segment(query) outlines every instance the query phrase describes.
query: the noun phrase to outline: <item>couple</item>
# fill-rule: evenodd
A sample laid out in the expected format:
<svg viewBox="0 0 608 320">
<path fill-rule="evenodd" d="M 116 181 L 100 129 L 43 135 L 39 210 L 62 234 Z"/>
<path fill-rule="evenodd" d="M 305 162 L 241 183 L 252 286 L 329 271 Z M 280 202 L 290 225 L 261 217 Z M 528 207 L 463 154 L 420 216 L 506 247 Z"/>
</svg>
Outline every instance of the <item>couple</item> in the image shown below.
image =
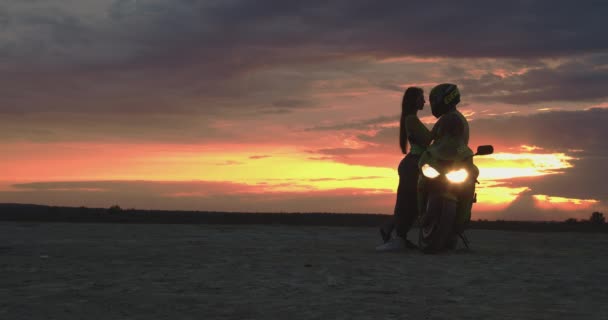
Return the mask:
<svg viewBox="0 0 608 320">
<path fill-rule="evenodd" d="M 376 247 L 376 251 L 399 251 L 405 249 L 416 249 L 416 245 L 407 239 L 407 234 L 419 214 L 419 208 L 417 196 L 419 169 L 418 163 L 421 155 L 427 150 L 439 158 L 447 159 L 464 146 L 468 148 L 469 133 L 467 119 L 455 108 L 460 101 L 460 94 L 456 85 L 446 83 L 435 86 L 431 91 L 429 97 L 432 113 L 438 120 L 430 132 L 417 117 L 417 112 L 423 109 L 425 103 L 424 92 L 421 88 L 413 87 L 407 88 L 403 97 L 400 124 L 399 143 L 403 154 L 407 154 L 398 165 L 399 182 L 394 214 L 385 224 L 380 227 L 380 231 L 384 244 Z M 396 237 L 391 237 L 394 229 Z M 406 148 L 409 141 L 409 153 Z"/>
</svg>

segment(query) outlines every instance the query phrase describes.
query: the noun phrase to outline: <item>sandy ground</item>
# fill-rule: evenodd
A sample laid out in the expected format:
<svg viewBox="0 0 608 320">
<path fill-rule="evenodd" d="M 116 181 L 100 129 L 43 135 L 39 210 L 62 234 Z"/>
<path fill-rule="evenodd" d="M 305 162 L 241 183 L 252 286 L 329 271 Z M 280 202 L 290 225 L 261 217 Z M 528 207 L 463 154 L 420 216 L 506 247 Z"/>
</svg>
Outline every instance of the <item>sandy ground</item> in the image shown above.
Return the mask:
<svg viewBox="0 0 608 320">
<path fill-rule="evenodd" d="M 475 249 L 434 256 L 423 255 L 415 251 L 396 253 L 377 253 L 373 250 L 379 239 L 375 228 L 263 226 L 85 224 L 46 223 L 32 224 L 1 222 L 0 227 L 0 319 L 356 319 L 608 319 L 608 236 L 600 234 L 507 232 L 476 230 L 468 231 Z"/>
</svg>

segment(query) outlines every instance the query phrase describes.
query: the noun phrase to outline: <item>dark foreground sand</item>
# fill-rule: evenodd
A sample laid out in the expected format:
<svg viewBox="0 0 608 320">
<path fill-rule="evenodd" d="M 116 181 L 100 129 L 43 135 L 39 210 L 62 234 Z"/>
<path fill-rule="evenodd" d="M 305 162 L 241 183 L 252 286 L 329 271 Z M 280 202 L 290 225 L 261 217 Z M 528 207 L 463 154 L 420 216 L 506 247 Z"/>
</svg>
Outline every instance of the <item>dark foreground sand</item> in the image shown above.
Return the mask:
<svg viewBox="0 0 608 320">
<path fill-rule="evenodd" d="M 331 319 L 608 319 L 608 235 L 573 233 L 530 233 L 475 230 L 469 231 L 474 250 L 428 257 L 416 252 L 385 254 L 373 252 L 379 238 L 374 228 L 266 226 L 82 224 L 52 223 L 32 224 L 1 222 L 0 230 L 0 319 Z"/>
</svg>

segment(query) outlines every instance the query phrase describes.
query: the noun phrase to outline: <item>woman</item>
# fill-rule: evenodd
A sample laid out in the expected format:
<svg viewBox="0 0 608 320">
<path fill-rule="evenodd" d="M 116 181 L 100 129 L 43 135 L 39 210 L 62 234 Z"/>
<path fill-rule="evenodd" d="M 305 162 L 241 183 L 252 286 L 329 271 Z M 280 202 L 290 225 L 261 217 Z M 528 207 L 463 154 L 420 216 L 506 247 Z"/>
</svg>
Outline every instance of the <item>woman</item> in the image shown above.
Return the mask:
<svg viewBox="0 0 608 320">
<path fill-rule="evenodd" d="M 386 224 L 379 228 L 384 244 L 377 247 L 377 251 L 387 251 L 400 250 L 406 248 L 416 248 L 416 245 L 407 240 L 407 234 L 414 222 L 418 214 L 417 193 L 417 184 L 419 172 L 418 163 L 419 158 L 431 141 L 431 133 L 422 123 L 416 113 L 423 108 L 425 103 L 424 92 L 421 88 L 409 87 L 405 92 L 402 101 L 399 142 L 402 153 L 407 155 L 401 161 L 398 167 L 399 182 L 394 214 Z M 391 239 L 392 230 L 395 229 L 397 237 Z M 407 153 L 407 145 L 409 141 L 410 148 Z"/>
</svg>

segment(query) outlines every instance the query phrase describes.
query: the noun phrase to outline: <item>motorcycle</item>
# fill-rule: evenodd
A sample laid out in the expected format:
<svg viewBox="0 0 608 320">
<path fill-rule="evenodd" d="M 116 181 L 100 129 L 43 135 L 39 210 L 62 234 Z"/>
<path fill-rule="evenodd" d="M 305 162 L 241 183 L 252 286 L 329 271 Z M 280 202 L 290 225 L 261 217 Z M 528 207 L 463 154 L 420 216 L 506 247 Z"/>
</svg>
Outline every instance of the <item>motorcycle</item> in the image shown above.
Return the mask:
<svg viewBox="0 0 608 320">
<path fill-rule="evenodd" d="M 475 184 L 478 183 L 477 178 L 479 174 L 479 170 L 473 162 L 473 157 L 457 161 L 447 161 L 434 158 L 426 151 L 418 162 L 421 173 L 418 185 L 418 200 L 421 211 L 419 217 L 419 248 L 425 253 L 435 253 L 443 250 L 456 248 L 459 236 L 468 249 L 469 243 L 464 232 L 471 218 L 472 205 L 476 202 Z M 475 156 L 492 154 L 494 150 L 492 145 L 478 146 Z"/>
</svg>

